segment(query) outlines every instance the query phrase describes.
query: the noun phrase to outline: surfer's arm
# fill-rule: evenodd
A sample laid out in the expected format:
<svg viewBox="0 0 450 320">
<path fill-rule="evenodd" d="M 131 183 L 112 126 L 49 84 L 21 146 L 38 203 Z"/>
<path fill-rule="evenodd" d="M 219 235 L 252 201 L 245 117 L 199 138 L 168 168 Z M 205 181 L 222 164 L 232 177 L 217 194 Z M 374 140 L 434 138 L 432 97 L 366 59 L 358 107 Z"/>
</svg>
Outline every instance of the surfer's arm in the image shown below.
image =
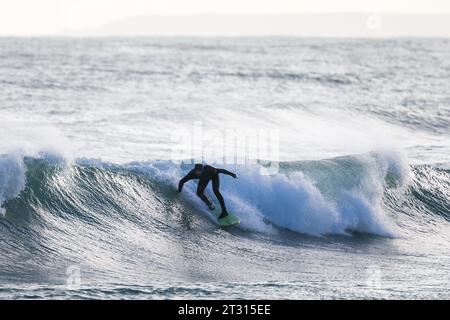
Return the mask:
<svg viewBox="0 0 450 320">
<path fill-rule="evenodd" d="M 234 178 L 237 178 L 237 175 L 236 174 L 225 169 L 216 169 L 217 171 L 217 173 L 225 174 L 230 176 Z"/>
<path fill-rule="evenodd" d="M 183 186 L 186 182 L 195 178 L 195 171 L 193 170 L 191 170 L 186 176 L 179 181 L 178 190 L 178 192 L 182 192 Z"/>
</svg>

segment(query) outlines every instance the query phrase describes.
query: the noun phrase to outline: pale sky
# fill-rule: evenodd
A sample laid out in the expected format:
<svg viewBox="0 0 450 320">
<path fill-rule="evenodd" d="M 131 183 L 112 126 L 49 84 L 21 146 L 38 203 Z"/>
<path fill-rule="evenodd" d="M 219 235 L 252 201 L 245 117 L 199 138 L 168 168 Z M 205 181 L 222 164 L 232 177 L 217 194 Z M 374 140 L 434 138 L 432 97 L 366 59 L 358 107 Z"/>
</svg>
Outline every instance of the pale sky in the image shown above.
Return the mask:
<svg viewBox="0 0 450 320">
<path fill-rule="evenodd" d="M 115 20 L 141 15 L 181 15 L 204 14 L 277 14 L 353 12 L 404 13 L 431 13 L 450 14 L 450 0 L 444 0 L 304 0 L 0 0 L 0 35 L 18 36 L 35 35 L 54 35 L 66 30 L 72 30 L 98 27 Z"/>
</svg>

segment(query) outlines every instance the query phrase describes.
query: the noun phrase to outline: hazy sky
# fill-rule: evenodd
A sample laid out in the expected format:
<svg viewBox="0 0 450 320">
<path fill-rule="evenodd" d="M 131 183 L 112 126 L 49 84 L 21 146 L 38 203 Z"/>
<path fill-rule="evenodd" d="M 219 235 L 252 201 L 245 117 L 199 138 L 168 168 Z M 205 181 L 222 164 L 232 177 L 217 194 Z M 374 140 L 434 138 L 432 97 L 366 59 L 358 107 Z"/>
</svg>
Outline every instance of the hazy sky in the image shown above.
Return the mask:
<svg viewBox="0 0 450 320">
<path fill-rule="evenodd" d="M 330 12 L 366 12 L 395 13 L 443 13 L 450 14 L 450 0 L 444 0 L 306 0 L 0 0 L 0 35 L 50 35 L 59 33 L 64 30 L 75 29 L 93 28 L 115 20 L 138 15 L 187 15 L 200 13 L 239 14 L 321 13 Z"/>
</svg>

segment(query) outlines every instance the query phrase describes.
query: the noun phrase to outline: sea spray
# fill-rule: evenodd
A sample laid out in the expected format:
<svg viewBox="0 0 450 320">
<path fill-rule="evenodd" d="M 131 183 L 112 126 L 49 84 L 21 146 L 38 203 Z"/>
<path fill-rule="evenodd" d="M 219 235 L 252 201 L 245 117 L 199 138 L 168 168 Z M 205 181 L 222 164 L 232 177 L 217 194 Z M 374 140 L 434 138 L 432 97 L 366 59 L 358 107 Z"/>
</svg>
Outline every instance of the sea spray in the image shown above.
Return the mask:
<svg viewBox="0 0 450 320">
<path fill-rule="evenodd" d="M 395 237 L 398 233 L 395 224 L 383 210 L 382 205 L 385 188 L 397 189 L 406 185 L 408 180 L 408 164 L 403 154 L 393 151 L 385 151 L 378 153 L 341 157 L 327 160 L 290 162 L 280 164 L 283 168 L 279 174 L 268 176 L 261 175 L 258 166 L 230 166 L 229 169 L 238 173 L 240 179 L 236 181 L 225 176 L 221 178 L 221 190 L 225 197 L 228 209 L 242 219 L 241 228 L 258 232 L 272 233 L 276 230 L 272 226 L 277 226 L 299 233 L 317 236 L 333 234 L 348 234 L 355 232 L 375 234 L 383 236 Z M 181 166 L 169 161 L 158 161 L 150 163 L 133 163 L 122 167 L 148 176 L 162 186 L 175 190 L 178 181 L 191 167 Z M 199 214 L 208 215 L 207 210 L 195 195 L 196 182 L 186 184 L 182 197 L 196 207 Z M 206 193 L 215 201 L 215 197 L 207 187 Z"/>
<path fill-rule="evenodd" d="M 261 176 L 256 168 L 237 169 L 241 179 L 238 184 L 230 183 L 225 178 L 222 187 L 229 200 L 229 207 L 234 212 L 241 213 L 241 218 L 244 225 L 254 225 L 256 230 L 261 230 L 261 221 L 268 221 L 275 225 L 297 232 L 312 235 L 345 234 L 352 232 L 369 233 L 392 237 L 398 234 L 395 224 L 382 209 L 384 191 L 388 187 L 387 180 L 391 181 L 391 189 L 398 188 L 407 185 L 409 168 L 404 155 L 393 151 L 350 156 L 327 160 L 291 163 L 284 171 L 272 176 Z M 254 216 L 260 216 L 259 222 L 255 221 Z"/>
<path fill-rule="evenodd" d="M 14 153 L 16 154 L 11 154 L 0 156 L 0 215 L 5 215 L 6 211 L 4 207 L 5 202 L 13 198 L 17 197 L 20 193 L 25 187 L 26 181 L 25 175 L 26 171 L 26 168 L 23 161 L 23 157 L 18 153 Z"/>
</svg>

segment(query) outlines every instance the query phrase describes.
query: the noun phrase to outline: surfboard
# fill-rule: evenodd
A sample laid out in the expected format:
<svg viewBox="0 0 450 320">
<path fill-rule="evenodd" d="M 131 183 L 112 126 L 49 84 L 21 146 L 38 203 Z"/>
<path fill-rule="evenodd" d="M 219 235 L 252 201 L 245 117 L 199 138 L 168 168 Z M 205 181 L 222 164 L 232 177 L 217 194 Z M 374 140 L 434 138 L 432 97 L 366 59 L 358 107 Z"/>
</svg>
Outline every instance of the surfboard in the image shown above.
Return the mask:
<svg viewBox="0 0 450 320">
<path fill-rule="evenodd" d="M 227 213 L 229 213 L 228 216 L 222 219 L 218 219 L 221 214 L 221 210 L 220 208 L 216 208 L 216 209 L 212 211 L 212 213 L 218 220 L 219 225 L 224 228 L 234 226 L 240 224 L 240 222 L 241 222 L 239 218 L 230 212 Z"/>
</svg>

